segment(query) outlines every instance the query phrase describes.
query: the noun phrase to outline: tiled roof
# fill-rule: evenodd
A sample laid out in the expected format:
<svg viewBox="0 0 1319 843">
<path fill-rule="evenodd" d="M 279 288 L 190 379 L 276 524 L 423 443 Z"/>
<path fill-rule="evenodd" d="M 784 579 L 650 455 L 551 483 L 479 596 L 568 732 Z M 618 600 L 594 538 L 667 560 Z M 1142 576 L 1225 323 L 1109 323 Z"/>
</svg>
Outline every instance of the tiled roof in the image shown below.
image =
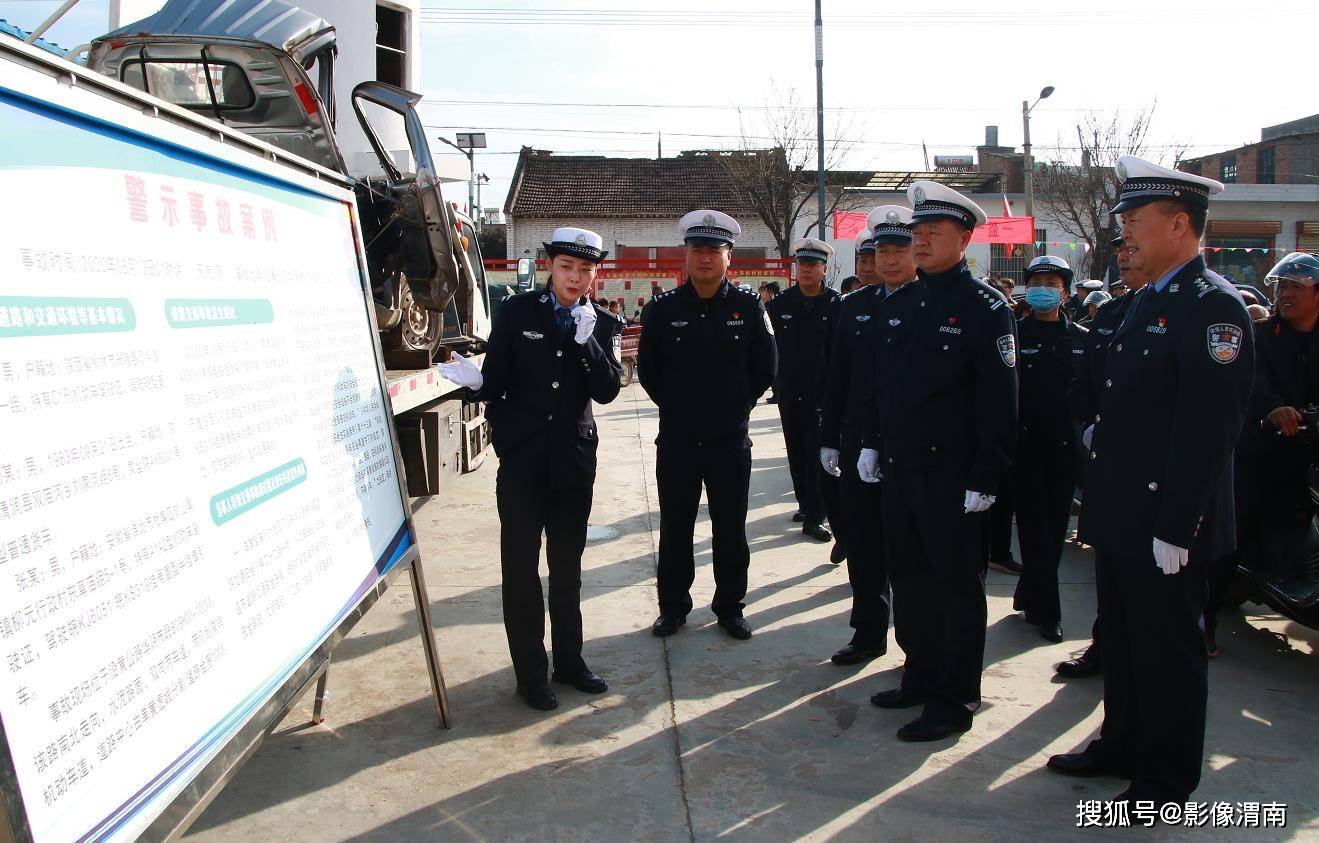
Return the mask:
<svg viewBox="0 0 1319 843">
<path fill-rule="evenodd" d="M 584 218 L 654 218 L 675 217 L 692 210 L 709 207 L 732 213 L 751 211 L 741 199 L 718 153 L 686 152 L 671 158 L 611 158 L 599 156 L 562 155 L 523 147 L 504 210 L 513 217 L 550 218 L 567 215 Z"/>
<path fill-rule="evenodd" d="M 927 180 L 936 182 L 966 193 L 997 192 L 1000 174 L 993 173 L 943 171 L 875 171 L 864 188 L 868 190 L 887 191 L 904 191 L 915 181 Z"/>
</svg>

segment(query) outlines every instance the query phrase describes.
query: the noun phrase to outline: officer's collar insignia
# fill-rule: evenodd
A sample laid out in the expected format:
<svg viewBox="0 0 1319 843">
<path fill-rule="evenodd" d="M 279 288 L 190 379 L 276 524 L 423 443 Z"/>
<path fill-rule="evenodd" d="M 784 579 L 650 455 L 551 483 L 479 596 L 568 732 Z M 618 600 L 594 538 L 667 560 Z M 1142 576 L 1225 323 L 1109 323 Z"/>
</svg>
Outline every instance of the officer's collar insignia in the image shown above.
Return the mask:
<svg viewBox="0 0 1319 843">
<path fill-rule="evenodd" d="M 541 303 L 545 303 L 548 299 L 548 295 L 543 295 L 539 297 L 539 302 Z"/>
<path fill-rule="evenodd" d="M 1001 357 L 1006 366 L 1010 368 L 1015 366 L 1016 356 L 1015 338 L 1011 333 L 998 338 L 996 342 L 997 347 Z"/>
<path fill-rule="evenodd" d="M 1220 323 L 1209 326 L 1207 330 L 1207 339 L 1209 355 L 1216 362 L 1223 364 L 1229 364 L 1236 360 L 1241 349 L 1243 338 L 1243 331 L 1239 326 L 1228 323 Z"/>
<path fill-rule="evenodd" d="M 523 331 L 523 336 L 529 339 L 534 340 L 538 340 L 543 339 L 544 335 L 542 333 L 534 331 Z"/>
<path fill-rule="evenodd" d="M 893 327 L 900 325 L 902 320 L 899 318 L 893 318 L 888 321 L 889 325 Z"/>
<path fill-rule="evenodd" d="M 687 326 L 689 322 L 683 321 L 674 321 L 670 323 L 674 327 L 679 327 L 679 328 Z"/>
<path fill-rule="evenodd" d="M 855 317 L 856 321 L 864 322 L 867 321 L 871 318 L 869 314 L 860 314 Z"/>
<path fill-rule="evenodd" d="M 1180 291 L 1180 283 L 1172 283 L 1169 288 L 1170 292 L 1175 293 Z"/>
</svg>

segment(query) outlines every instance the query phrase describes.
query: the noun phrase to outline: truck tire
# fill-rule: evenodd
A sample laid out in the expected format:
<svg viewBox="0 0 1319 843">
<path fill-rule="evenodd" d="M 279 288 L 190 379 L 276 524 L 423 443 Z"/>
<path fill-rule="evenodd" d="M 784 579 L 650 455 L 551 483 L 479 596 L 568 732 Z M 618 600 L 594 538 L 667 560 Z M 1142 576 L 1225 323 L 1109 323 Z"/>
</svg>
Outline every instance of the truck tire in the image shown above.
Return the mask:
<svg viewBox="0 0 1319 843">
<path fill-rule="evenodd" d="M 622 374 L 620 380 L 621 387 L 625 387 L 631 384 L 635 373 L 635 362 L 630 358 L 624 358 L 621 363 L 622 367 Z"/>
<path fill-rule="evenodd" d="M 438 347 L 442 333 L 442 314 L 426 309 L 414 297 L 407 279 L 400 276 L 399 280 L 400 286 L 399 295 L 401 318 L 395 327 L 383 333 L 382 341 L 385 347 L 390 349 L 414 351 L 433 351 Z"/>
</svg>

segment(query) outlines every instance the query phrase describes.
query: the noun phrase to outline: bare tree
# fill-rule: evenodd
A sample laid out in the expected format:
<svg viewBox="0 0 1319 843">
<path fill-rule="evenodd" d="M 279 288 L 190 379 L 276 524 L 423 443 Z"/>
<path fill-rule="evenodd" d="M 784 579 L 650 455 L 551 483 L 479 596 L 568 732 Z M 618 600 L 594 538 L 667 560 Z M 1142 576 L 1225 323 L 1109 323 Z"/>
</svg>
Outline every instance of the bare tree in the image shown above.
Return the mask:
<svg viewBox="0 0 1319 843">
<path fill-rule="evenodd" d="M 788 257 L 796 226 L 803 217 L 815 217 L 810 211 L 816 201 L 817 167 L 817 135 L 814 109 L 804 107 L 795 89 L 780 90 L 775 86 L 761 116 L 749 122 L 739 110 L 740 148 L 736 153 L 720 157 L 736 191 L 749 208 L 753 209 L 774 237 L 781 257 Z M 851 146 L 845 141 L 846 127 L 836 120 L 833 129 L 826 134 L 826 220 L 851 201 L 842 188 L 854 186 L 845 172 L 835 172 Z M 814 219 L 804 233 L 819 232 L 819 221 Z"/>
<path fill-rule="evenodd" d="M 1041 199 L 1047 202 L 1059 227 L 1068 234 L 1092 246 L 1089 255 L 1090 277 L 1103 278 L 1108 271 L 1113 256 L 1108 244 L 1118 233 L 1119 225 L 1109 211 L 1116 202 L 1120 181 L 1115 170 L 1118 157 L 1129 154 L 1157 162 L 1171 160 L 1174 165 L 1186 148 L 1184 144 L 1155 148 L 1149 145 L 1148 138 L 1156 106 L 1152 105 L 1125 119 L 1120 113 L 1089 112 L 1074 128 L 1078 147 L 1069 149 L 1062 140 L 1040 157 L 1052 160 L 1042 164 L 1036 174 L 1036 189 Z"/>
</svg>

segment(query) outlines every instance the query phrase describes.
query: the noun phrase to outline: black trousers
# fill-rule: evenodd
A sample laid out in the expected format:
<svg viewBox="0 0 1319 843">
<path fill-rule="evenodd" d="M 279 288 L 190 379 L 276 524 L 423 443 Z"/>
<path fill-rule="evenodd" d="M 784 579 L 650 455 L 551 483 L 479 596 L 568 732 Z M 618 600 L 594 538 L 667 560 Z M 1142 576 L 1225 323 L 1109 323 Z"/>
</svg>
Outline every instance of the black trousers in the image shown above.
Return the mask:
<svg viewBox="0 0 1319 843">
<path fill-rule="evenodd" d="M 657 576 L 660 614 L 684 618 L 694 606 L 689 592 L 695 579 L 694 530 L 702 489 L 704 485 L 712 531 L 713 572 L 716 588 L 711 607 L 719 618 L 741 618 L 746 594 L 750 554 L 745 529 L 748 506 L 751 449 L 741 441 L 704 442 L 660 440 L 657 444 L 656 474 L 660 511 L 660 530 Z"/>
<path fill-rule="evenodd" d="M 833 478 L 841 485 L 844 522 L 850 526 L 847 533 L 847 568 L 853 595 L 849 624 L 854 631 L 853 643 L 878 646 L 886 641 L 890 617 L 888 560 L 882 519 L 883 483 L 873 484 L 862 482 L 857 474 L 856 465 L 860 449 L 858 443 L 845 443 L 840 459 L 842 478 Z"/>
<path fill-rule="evenodd" d="M 927 696 L 926 713 L 934 715 L 972 711 L 979 707 L 987 618 L 983 548 L 983 513 L 964 513 L 965 482 L 951 473 L 889 470 L 883 478 L 883 525 L 892 582 L 895 629 L 907 658 L 902 687 Z"/>
<path fill-rule="evenodd" d="M 1075 483 L 1075 473 L 1071 463 L 1062 460 L 1042 463 L 1021 462 L 1013 469 L 1012 492 L 1023 571 L 1014 592 L 1014 609 L 1025 611 L 1033 623 L 1042 625 L 1061 622 L 1058 571 L 1068 531 Z"/>
<path fill-rule="evenodd" d="M 997 493 L 997 499 L 988 512 L 987 522 L 988 526 L 988 556 L 985 562 L 1004 562 L 1012 558 L 1011 540 L 1013 519 L 1015 506 L 1014 491 L 1009 484 L 1003 484 Z"/>
<path fill-rule="evenodd" d="M 548 660 L 544 645 L 545 610 L 539 568 L 542 532 L 546 538 L 551 639 L 555 670 L 574 674 L 587 669 L 582 657 L 583 634 L 580 601 L 581 560 L 592 501 L 592 487 L 558 488 L 546 479 L 539 449 L 501 459 L 495 485 L 500 523 L 503 618 L 517 683 L 524 685 L 547 682 Z"/>
<path fill-rule="evenodd" d="M 819 415 L 812 401 L 798 397 L 780 396 L 777 406 L 780 415 L 790 473 L 795 497 L 806 524 L 819 524 L 825 520 L 826 514 L 820 492 L 822 468 L 819 463 Z"/>
<path fill-rule="evenodd" d="M 1185 802 L 1198 785 L 1202 769 L 1207 700 L 1207 659 L 1202 622 L 1207 590 L 1205 563 L 1196 560 L 1176 575 L 1165 575 L 1155 564 L 1152 553 L 1142 558 L 1117 557 L 1097 548 L 1099 619 L 1103 644 L 1104 720 L 1099 739 L 1088 749 L 1131 775 L 1134 788 L 1145 798 Z"/>
</svg>

